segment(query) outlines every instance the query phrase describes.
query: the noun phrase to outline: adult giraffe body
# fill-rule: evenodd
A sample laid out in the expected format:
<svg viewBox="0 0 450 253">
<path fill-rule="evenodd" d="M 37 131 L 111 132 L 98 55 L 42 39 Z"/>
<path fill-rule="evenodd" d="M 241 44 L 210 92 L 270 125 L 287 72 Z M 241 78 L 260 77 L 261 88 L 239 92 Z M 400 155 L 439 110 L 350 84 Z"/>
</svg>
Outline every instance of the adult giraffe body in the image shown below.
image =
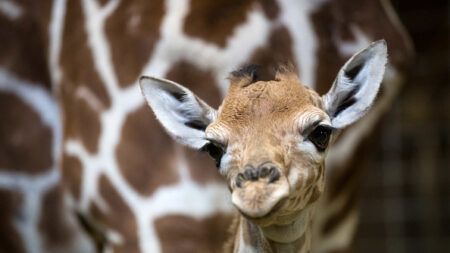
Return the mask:
<svg viewBox="0 0 450 253">
<path fill-rule="evenodd" d="M 10 208 L 4 210 L 2 231 L 9 237 L 3 248 L 9 252 L 54 252 L 71 248 L 73 252 L 87 252 L 94 250 L 75 222 L 72 210 L 76 210 L 85 222 L 100 232 L 103 248 L 119 252 L 209 252 L 217 250 L 228 235 L 225 231 L 231 221 L 227 189 L 206 156 L 199 155 L 172 142 L 155 120 L 151 118 L 138 89 L 137 80 L 141 74 L 165 77 L 185 85 L 213 106 L 217 106 L 229 87 L 225 78 L 231 70 L 250 62 L 270 68 L 278 61 L 289 60 L 295 64 L 301 80 L 323 94 L 332 82 L 338 69 L 350 55 L 376 39 L 385 38 L 389 46 L 390 63 L 380 97 L 366 117 L 348 133 L 343 134 L 329 154 L 330 197 L 321 198 L 331 212 L 321 214 L 317 238 L 325 240 L 321 251 L 346 249 L 350 243 L 356 223 L 353 198 L 356 187 L 338 187 L 353 181 L 343 175 L 353 167 L 348 165 L 354 151 L 392 101 L 410 54 L 409 44 L 387 1 L 169 1 L 100 1 L 90 0 L 76 1 L 56 0 L 44 3 L 9 1 L 0 5 L 0 19 L 2 44 L 0 58 L 1 100 L 6 111 L 19 113 L 2 113 L 2 135 L 5 148 L 1 150 L 0 179 L 1 195 Z M 31 132 L 27 126 L 35 126 Z"/>
</svg>

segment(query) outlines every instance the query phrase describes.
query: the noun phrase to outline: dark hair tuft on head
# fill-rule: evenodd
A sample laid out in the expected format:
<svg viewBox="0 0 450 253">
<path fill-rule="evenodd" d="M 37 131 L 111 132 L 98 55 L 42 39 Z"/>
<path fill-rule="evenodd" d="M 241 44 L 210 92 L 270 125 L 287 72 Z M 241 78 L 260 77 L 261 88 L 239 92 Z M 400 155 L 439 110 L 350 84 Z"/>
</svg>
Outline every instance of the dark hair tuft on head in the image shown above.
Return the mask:
<svg viewBox="0 0 450 253">
<path fill-rule="evenodd" d="M 254 64 L 245 66 L 238 70 L 231 72 L 229 78 L 232 82 L 236 83 L 240 83 L 242 87 L 246 87 L 253 83 L 260 81 L 273 81 L 271 80 L 280 81 L 280 75 L 283 75 L 297 72 L 296 67 L 291 62 L 287 61 L 275 64 L 271 64 L 265 67 L 261 67 L 260 65 L 256 65 Z"/>
<path fill-rule="evenodd" d="M 251 64 L 243 67 L 241 69 L 231 72 L 231 78 L 236 78 L 251 77 L 254 81 L 256 78 L 256 73 L 257 71 L 260 67 L 260 65 Z"/>
<path fill-rule="evenodd" d="M 296 68 L 292 62 L 286 61 L 284 62 L 279 62 L 275 67 L 275 73 L 285 74 L 288 73 L 296 73 Z"/>
</svg>

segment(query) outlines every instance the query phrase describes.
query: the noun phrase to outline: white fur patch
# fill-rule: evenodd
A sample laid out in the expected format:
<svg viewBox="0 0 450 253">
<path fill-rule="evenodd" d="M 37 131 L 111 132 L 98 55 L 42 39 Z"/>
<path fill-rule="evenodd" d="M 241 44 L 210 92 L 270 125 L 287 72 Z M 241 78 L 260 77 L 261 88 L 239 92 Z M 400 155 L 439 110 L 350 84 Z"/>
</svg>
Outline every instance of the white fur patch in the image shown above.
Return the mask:
<svg viewBox="0 0 450 253">
<path fill-rule="evenodd" d="M 0 2 L 0 13 L 1 13 L 11 20 L 16 20 L 18 19 L 22 16 L 23 12 L 22 8 L 15 3 L 15 2 L 7 0 L 3 0 L 1 1 Z"/>
<path fill-rule="evenodd" d="M 51 19 L 49 27 L 49 69 L 53 71 L 51 71 L 52 85 L 58 87 L 60 83 L 62 72 L 59 63 L 59 58 L 61 49 L 64 21 L 66 10 L 67 0 L 55 0 L 53 4 L 51 15 Z"/>
</svg>

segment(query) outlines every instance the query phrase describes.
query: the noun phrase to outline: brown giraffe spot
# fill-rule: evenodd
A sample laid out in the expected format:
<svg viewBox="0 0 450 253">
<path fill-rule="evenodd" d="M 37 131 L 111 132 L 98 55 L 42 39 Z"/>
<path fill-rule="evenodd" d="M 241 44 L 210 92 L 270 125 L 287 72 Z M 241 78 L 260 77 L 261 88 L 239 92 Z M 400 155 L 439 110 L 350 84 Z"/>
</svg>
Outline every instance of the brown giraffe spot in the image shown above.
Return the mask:
<svg viewBox="0 0 450 253">
<path fill-rule="evenodd" d="M 155 118 L 153 113 L 147 105 L 142 105 L 138 110 L 128 115 L 122 130 L 121 140 L 116 150 L 117 159 L 120 167 L 121 172 L 131 186 L 141 194 L 146 195 L 150 195 L 158 188 L 164 185 L 175 184 L 178 180 L 178 174 L 176 170 L 176 163 L 173 142 L 169 136 L 164 131 Z"/>
<path fill-rule="evenodd" d="M 222 252 L 222 246 L 225 242 L 228 236 L 226 231 L 231 223 L 231 215 L 217 214 L 203 219 L 195 219 L 190 217 L 179 215 L 173 215 L 165 216 L 154 221 L 154 225 L 161 244 L 162 252 L 170 253 L 171 252 Z"/>
<path fill-rule="evenodd" d="M 156 0 L 148 1 L 142 0 L 140 1 L 121 1 L 117 8 L 107 20 L 105 24 L 105 32 L 111 47 L 112 57 L 116 74 L 120 85 L 124 87 L 131 85 L 135 85 L 142 69 L 149 60 L 153 49 L 160 36 L 160 27 L 164 11 L 164 0 Z"/>
<path fill-rule="evenodd" d="M 374 40 L 385 38 L 388 46 L 389 62 L 401 70 L 407 69 L 412 57 L 412 50 L 409 46 L 403 33 L 393 24 L 384 10 L 380 1 L 370 1 L 366 3 L 361 1 L 351 1 L 338 0 L 325 3 L 316 12 L 311 15 L 312 22 L 319 41 L 317 52 L 318 64 L 316 71 L 316 89 L 320 95 L 328 91 L 337 74 L 339 69 L 345 62 L 349 56 L 342 56 L 339 52 L 336 43 L 336 38 L 346 41 L 353 41 L 356 39 L 351 30 L 351 26 L 356 26 L 365 34 Z"/>
<path fill-rule="evenodd" d="M 60 61 L 63 74 L 61 80 L 63 88 L 65 88 L 68 96 L 75 97 L 79 95 L 79 89 L 82 87 L 91 92 L 98 101 L 101 109 L 107 109 L 110 105 L 110 99 L 105 86 L 101 80 L 93 62 L 93 57 L 91 49 L 88 44 L 87 34 L 85 28 L 85 19 L 79 1 L 68 1 L 63 34 Z M 74 101 L 66 102 L 66 97 L 62 97 L 61 101 L 66 104 Z M 65 115 L 71 116 L 70 113 Z"/>
<path fill-rule="evenodd" d="M 217 0 L 215 1 L 201 0 L 191 1 L 190 11 L 188 15 L 186 16 L 184 26 L 184 32 L 188 35 L 194 37 L 198 37 L 206 41 L 216 44 L 221 47 L 225 47 L 228 39 L 233 33 L 235 27 L 246 21 L 246 16 L 253 3 L 251 0 Z"/>
<path fill-rule="evenodd" d="M 69 85 L 61 87 L 61 98 L 64 115 L 63 119 L 64 121 L 64 139 L 72 139 L 70 138 L 80 139 L 90 153 L 95 153 L 98 149 L 98 144 L 101 128 L 99 116 L 99 113 L 92 108 L 85 99 L 78 98 L 73 95 L 73 87 Z"/>
<path fill-rule="evenodd" d="M 15 222 L 19 222 L 26 217 L 22 213 L 21 207 L 22 201 L 22 196 L 20 193 L 4 189 L 0 189 L 0 239 L 0 252 L 9 252 L 20 253 L 25 252 L 24 243 L 21 238 L 20 235 L 16 229 Z"/>
<path fill-rule="evenodd" d="M 12 20 L 0 14 L 0 36 L 1 40 L 0 55 L 0 66 L 4 67 L 22 79 L 26 79 L 43 86 L 50 88 L 50 78 L 47 66 L 48 46 L 48 25 L 52 3 L 51 1 L 40 2 L 39 1 L 17 1 L 16 3 L 22 8 L 22 16 L 16 20 Z"/>
<path fill-rule="evenodd" d="M 215 81 L 213 73 L 209 71 L 205 71 L 198 68 L 192 64 L 182 61 L 173 65 L 166 75 L 167 79 L 177 82 L 188 88 L 196 94 L 200 98 L 206 102 L 214 108 L 218 108 L 222 100 L 218 86 Z"/>
<path fill-rule="evenodd" d="M 110 0 L 98 0 L 98 2 L 101 6 L 105 6 L 106 4 L 110 2 Z"/>
<path fill-rule="evenodd" d="M 273 161 L 279 164 L 285 165 L 286 164 L 285 159 L 285 154 L 284 154 L 280 152 L 276 152 L 274 155 Z M 280 142 L 276 143 L 276 144 L 280 144 L 278 143 Z"/>
<path fill-rule="evenodd" d="M 36 112 L 16 96 L 8 93 L 0 93 L 0 170 L 29 173 L 33 174 L 42 172 L 48 170 L 52 165 L 52 132 L 47 126 L 43 125 L 39 116 Z"/>
<path fill-rule="evenodd" d="M 123 243 L 125 244 L 115 245 L 114 248 L 114 252 L 121 253 L 138 253 L 142 252 L 140 251 L 138 243 Z"/>
<path fill-rule="evenodd" d="M 123 237 L 123 244 L 117 245 L 113 245 L 113 252 L 139 252 L 138 248 L 139 242 L 137 236 L 137 224 L 133 213 L 130 208 L 125 202 L 111 182 L 105 175 L 102 175 L 99 180 L 99 193 L 101 197 L 105 202 L 109 209 L 105 212 L 94 203 L 91 203 L 91 213 L 96 222 L 100 222 L 104 226 L 112 229 Z"/>
<path fill-rule="evenodd" d="M 83 170 L 82 165 L 80 161 L 77 157 L 64 154 L 62 158 L 62 184 L 65 190 L 69 191 L 72 196 L 73 196 L 75 200 L 79 200 L 81 192 L 82 176 Z"/>
<path fill-rule="evenodd" d="M 45 194 L 42 201 L 42 206 L 41 215 L 38 226 L 41 235 L 44 241 L 44 244 L 48 247 L 53 247 L 64 246 L 70 243 L 74 235 L 73 227 L 71 227 L 67 220 L 67 215 L 75 215 L 72 213 L 68 213 L 69 210 L 64 207 L 62 192 L 60 186 L 56 186 Z"/>
<path fill-rule="evenodd" d="M 307 173 L 305 185 L 308 186 L 312 186 L 313 182 L 314 183 L 316 179 L 315 171 L 311 170 Z"/>
<path fill-rule="evenodd" d="M 272 20 L 278 17 L 279 13 L 280 13 L 280 9 L 278 5 L 276 0 L 262 0 L 258 1 L 261 5 L 265 14 L 268 18 Z"/>
<path fill-rule="evenodd" d="M 282 26 L 277 28 L 272 31 L 268 42 L 266 46 L 257 49 L 253 54 L 249 62 L 256 64 L 261 66 L 257 73 L 259 80 L 274 80 L 274 70 L 279 63 L 288 62 L 292 63 L 297 70 L 295 59 L 293 58 L 292 47 L 292 39 L 286 27 Z"/>
<path fill-rule="evenodd" d="M 312 192 L 307 205 L 312 203 L 316 202 L 321 195 L 321 193 L 318 188 L 319 187 L 315 186 Z"/>
</svg>

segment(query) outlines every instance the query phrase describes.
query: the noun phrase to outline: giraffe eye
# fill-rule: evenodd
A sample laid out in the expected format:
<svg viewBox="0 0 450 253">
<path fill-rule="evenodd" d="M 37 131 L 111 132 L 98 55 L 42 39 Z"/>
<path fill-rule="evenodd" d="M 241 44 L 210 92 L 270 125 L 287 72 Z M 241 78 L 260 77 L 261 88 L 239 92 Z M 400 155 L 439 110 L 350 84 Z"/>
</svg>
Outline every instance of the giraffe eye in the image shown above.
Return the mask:
<svg viewBox="0 0 450 253">
<path fill-rule="evenodd" d="M 330 136 L 332 132 L 332 127 L 322 125 L 318 125 L 309 135 L 308 138 L 316 147 L 320 152 L 324 151 L 327 147 L 329 142 Z"/>
<path fill-rule="evenodd" d="M 200 149 L 202 151 L 204 151 L 208 153 L 215 161 L 216 167 L 219 168 L 221 160 L 222 157 L 224 153 L 224 149 L 219 145 L 212 142 L 209 142 Z"/>
</svg>

